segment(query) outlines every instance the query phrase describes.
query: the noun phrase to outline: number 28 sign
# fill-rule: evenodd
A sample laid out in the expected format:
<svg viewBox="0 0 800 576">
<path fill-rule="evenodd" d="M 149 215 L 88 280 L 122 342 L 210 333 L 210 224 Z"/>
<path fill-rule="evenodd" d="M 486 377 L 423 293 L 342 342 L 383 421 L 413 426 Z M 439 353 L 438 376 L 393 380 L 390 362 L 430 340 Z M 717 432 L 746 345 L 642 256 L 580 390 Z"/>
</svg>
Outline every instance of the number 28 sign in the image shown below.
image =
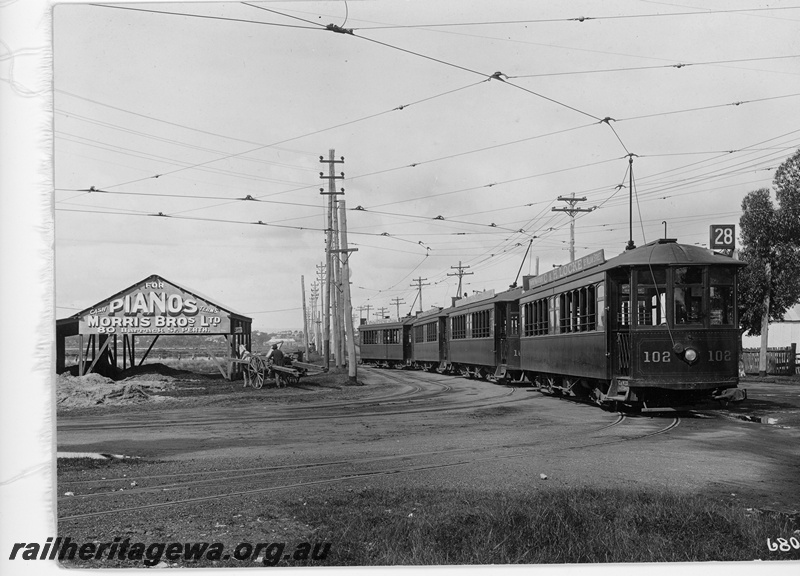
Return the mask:
<svg viewBox="0 0 800 576">
<path fill-rule="evenodd" d="M 733 250 L 735 247 L 735 225 L 731 224 L 724 225 L 710 225 L 710 249 L 728 249 Z"/>
</svg>

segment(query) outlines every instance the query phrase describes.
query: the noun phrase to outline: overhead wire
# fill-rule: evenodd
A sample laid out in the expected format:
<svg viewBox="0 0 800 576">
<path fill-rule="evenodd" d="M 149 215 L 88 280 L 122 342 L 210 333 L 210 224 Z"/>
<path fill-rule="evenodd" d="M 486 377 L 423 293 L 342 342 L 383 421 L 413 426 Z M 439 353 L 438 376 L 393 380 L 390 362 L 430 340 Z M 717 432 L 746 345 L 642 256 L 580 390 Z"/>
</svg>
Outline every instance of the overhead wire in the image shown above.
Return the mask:
<svg viewBox="0 0 800 576">
<path fill-rule="evenodd" d="M 581 23 L 589 21 L 653 18 L 684 16 L 699 16 L 721 14 L 743 13 L 769 11 L 798 10 L 800 6 L 790 6 L 788 7 L 778 7 L 735 9 L 707 10 L 687 12 L 617 15 L 609 16 L 580 16 L 560 18 L 544 18 L 536 19 L 464 22 L 437 23 L 425 24 L 377 26 L 369 27 L 357 27 L 353 30 L 370 30 L 393 29 L 449 27 L 470 26 L 490 26 L 516 24 L 561 23 L 576 22 Z"/>
<path fill-rule="evenodd" d="M 652 70 L 668 68 L 672 68 L 681 69 L 687 67 L 691 67 L 762 61 L 790 59 L 800 58 L 800 54 L 793 55 L 789 55 L 747 58 L 695 62 L 691 62 L 646 66 L 624 67 L 605 69 L 600 69 L 580 70 L 557 72 L 547 72 L 532 74 L 517 74 L 507 76 L 511 79 L 524 78 L 554 77 L 559 76 L 624 72 L 633 71 Z"/>
<path fill-rule="evenodd" d="M 148 13 L 189 17 L 203 19 L 226 21 L 282 27 L 288 28 L 318 30 L 316 28 L 302 26 L 259 21 L 210 15 L 169 11 L 147 9 L 141 8 L 135 8 L 128 6 L 97 4 L 88 4 L 92 6 L 104 8 L 126 10 L 138 12 Z"/>
</svg>

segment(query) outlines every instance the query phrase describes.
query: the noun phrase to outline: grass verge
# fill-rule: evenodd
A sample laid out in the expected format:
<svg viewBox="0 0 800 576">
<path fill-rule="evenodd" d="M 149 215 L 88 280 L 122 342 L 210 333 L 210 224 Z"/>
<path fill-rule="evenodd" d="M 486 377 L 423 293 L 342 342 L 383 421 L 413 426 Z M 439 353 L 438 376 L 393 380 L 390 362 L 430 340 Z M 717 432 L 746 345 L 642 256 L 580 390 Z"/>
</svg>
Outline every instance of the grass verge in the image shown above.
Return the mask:
<svg viewBox="0 0 800 576">
<path fill-rule="evenodd" d="M 291 510 L 298 520 L 316 528 L 313 538 L 334 543 L 326 564 L 361 565 L 511 564 L 728 561 L 800 559 L 800 550 L 769 552 L 766 539 L 800 537 L 798 519 L 774 513 L 761 512 L 698 496 L 659 492 L 635 492 L 611 489 L 556 489 L 521 495 L 458 491 L 428 491 L 420 489 L 384 490 L 365 489 L 323 501 L 309 501 Z"/>
</svg>

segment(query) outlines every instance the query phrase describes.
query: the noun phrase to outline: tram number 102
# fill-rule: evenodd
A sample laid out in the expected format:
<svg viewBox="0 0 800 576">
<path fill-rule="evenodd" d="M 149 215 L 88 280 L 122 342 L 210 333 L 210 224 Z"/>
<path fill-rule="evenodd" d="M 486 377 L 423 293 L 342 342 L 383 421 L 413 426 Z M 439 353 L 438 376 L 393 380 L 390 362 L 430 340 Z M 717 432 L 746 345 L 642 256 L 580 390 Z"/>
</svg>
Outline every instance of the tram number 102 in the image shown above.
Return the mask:
<svg viewBox="0 0 800 576">
<path fill-rule="evenodd" d="M 668 351 L 644 351 L 644 363 L 668 363 L 672 361 L 672 352 Z M 731 360 L 732 356 L 732 352 L 729 350 L 708 350 L 707 362 L 727 362 Z"/>
<path fill-rule="evenodd" d="M 644 351 L 644 363 L 667 363 L 671 362 L 672 358 L 672 353 L 669 351 Z"/>
</svg>

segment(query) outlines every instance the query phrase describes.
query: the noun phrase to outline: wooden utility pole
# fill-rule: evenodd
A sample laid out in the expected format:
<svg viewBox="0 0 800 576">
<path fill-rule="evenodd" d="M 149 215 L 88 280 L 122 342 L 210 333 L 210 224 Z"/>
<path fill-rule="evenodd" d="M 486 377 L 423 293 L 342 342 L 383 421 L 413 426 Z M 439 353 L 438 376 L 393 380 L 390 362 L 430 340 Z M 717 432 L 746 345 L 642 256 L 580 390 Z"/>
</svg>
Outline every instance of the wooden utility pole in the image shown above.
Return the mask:
<svg viewBox="0 0 800 576">
<path fill-rule="evenodd" d="M 424 281 L 428 279 L 419 278 L 413 281 L 417 284 L 414 284 L 409 286 L 418 288 L 418 296 L 420 308 L 420 312 L 423 310 L 422 299 L 422 287 L 430 285 L 431 284 L 423 284 L 423 280 Z"/>
<path fill-rule="evenodd" d="M 325 265 L 322 261 L 317 267 L 317 271 L 319 286 L 319 312 L 316 321 L 317 331 L 319 337 L 317 343 L 317 353 L 323 356 L 324 352 L 323 323 L 322 317 L 326 311 L 325 304 L 327 296 L 325 292 Z"/>
<path fill-rule="evenodd" d="M 370 311 L 373 307 L 372 305 L 368 304 L 361 307 L 360 306 L 360 310 L 362 310 L 366 311 L 366 320 L 368 324 L 369 322 L 369 315 Z"/>
<path fill-rule="evenodd" d="M 759 358 L 759 370 L 758 374 L 762 377 L 767 375 L 768 365 L 767 359 L 768 341 L 769 319 L 770 293 L 769 289 L 765 290 L 764 305 L 761 326 L 761 336 Z M 771 279 L 771 265 L 767 261 L 766 268 L 766 280 L 765 284 L 769 287 Z"/>
<path fill-rule="evenodd" d="M 311 330 L 314 336 L 313 340 L 316 351 L 319 349 L 319 344 L 320 340 L 318 336 L 317 321 L 317 303 L 319 295 L 317 280 L 315 280 L 311 286 L 311 312 L 310 316 L 311 324 Z"/>
<path fill-rule="evenodd" d="M 391 300 L 396 305 L 398 322 L 400 319 L 400 304 L 404 304 L 405 302 L 403 299 L 398 297 Z"/>
<path fill-rule="evenodd" d="M 303 308 L 303 329 L 304 333 L 305 355 L 305 359 L 307 362 L 309 355 L 309 346 L 308 323 L 308 319 L 306 305 L 306 299 L 304 277 L 305 276 L 301 275 L 301 280 Z"/>
<path fill-rule="evenodd" d="M 331 255 L 332 259 L 333 280 L 331 302 L 332 302 L 333 328 L 331 342 L 334 358 L 336 368 L 341 368 L 343 364 L 341 350 L 343 329 L 341 311 L 341 270 L 338 250 L 339 246 L 338 205 L 338 201 L 334 198 L 332 210 L 333 212 L 333 242 Z"/>
<path fill-rule="evenodd" d="M 576 205 L 579 202 L 586 201 L 586 197 L 576 198 L 574 193 L 569 197 L 559 196 L 557 200 L 569 203 L 569 207 L 553 207 L 551 211 L 564 212 L 570 216 L 570 260 L 571 262 L 575 260 L 574 240 L 574 221 L 576 213 L 585 212 L 590 212 L 594 210 L 594 208 L 577 208 Z"/>
<path fill-rule="evenodd" d="M 327 226 L 326 233 L 326 251 L 325 298 L 326 302 L 323 310 L 324 330 L 324 364 L 327 369 L 330 365 L 331 337 L 330 316 L 332 309 L 332 297 L 334 289 L 332 271 L 334 267 L 333 262 L 334 255 L 333 251 L 333 240 L 334 232 L 333 217 L 334 197 L 339 194 L 343 194 L 344 190 L 337 192 L 335 186 L 335 180 L 344 178 L 343 172 L 340 177 L 335 175 L 335 164 L 345 162 L 343 157 L 339 160 L 335 160 L 335 150 L 330 148 L 328 161 L 320 155 L 320 162 L 329 164 L 329 175 L 325 176 L 322 171 L 319 178 L 328 180 L 328 189 L 326 193 L 324 188 L 320 188 L 320 194 L 328 196 Z"/>
<path fill-rule="evenodd" d="M 385 319 L 386 313 L 389 309 L 385 307 L 380 307 L 382 308 L 378 308 L 375 314 L 376 317 L 381 320 Z"/>
<path fill-rule="evenodd" d="M 349 258 L 351 252 L 357 251 L 357 247 L 349 250 L 347 240 L 346 211 L 346 204 L 344 200 L 339 201 L 341 232 L 340 252 L 343 256 L 343 262 L 342 279 L 344 312 L 343 319 L 345 326 L 347 349 L 347 353 L 348 377 L 351 384 L 357 384 L 356 366 L 357 362 L 356 356 L 354 332 L 352 318 L 352 308 L 350 288 L 350 279 Z"/>
<path fill-rule="evenodd" d="M 471 275 L 475 273 L 469 272 L 464 272 L 464 270 L 470 268 L 470 266 L 462 266 L 461 262 L 460 260 L 457 267 L 451 267 L 451 269 L 455 269 L 458 271 L 455 273 L 447 273 L 447 276 L 458 276 L 459 281 L 458 286 L 457 293 L 457 297 L 460 298 L 462 297 L 462 291 L 461 293 L 462 285 L 462 277 L 465 275 Z"/>
</svg>

